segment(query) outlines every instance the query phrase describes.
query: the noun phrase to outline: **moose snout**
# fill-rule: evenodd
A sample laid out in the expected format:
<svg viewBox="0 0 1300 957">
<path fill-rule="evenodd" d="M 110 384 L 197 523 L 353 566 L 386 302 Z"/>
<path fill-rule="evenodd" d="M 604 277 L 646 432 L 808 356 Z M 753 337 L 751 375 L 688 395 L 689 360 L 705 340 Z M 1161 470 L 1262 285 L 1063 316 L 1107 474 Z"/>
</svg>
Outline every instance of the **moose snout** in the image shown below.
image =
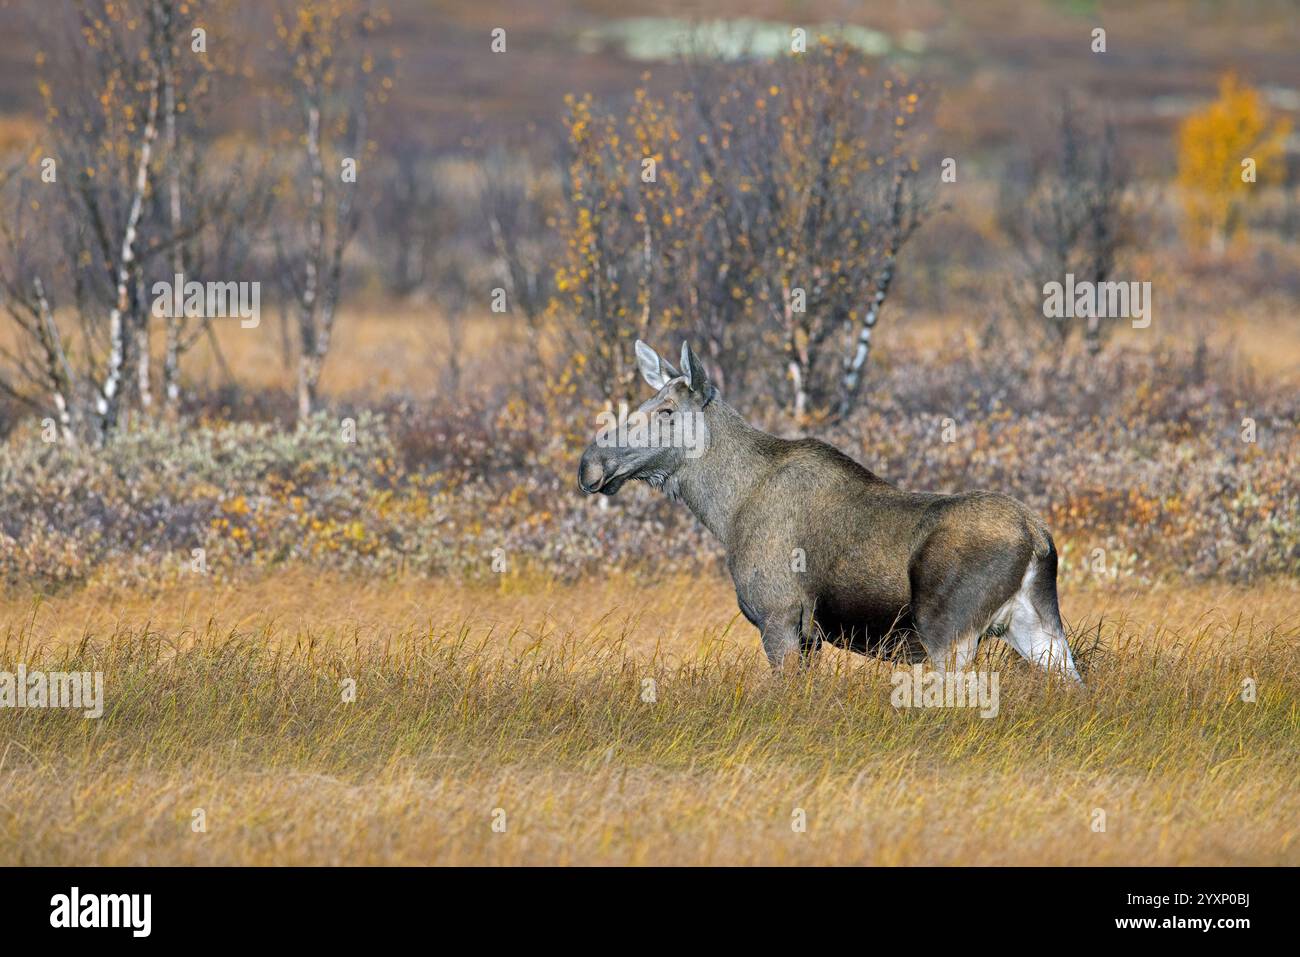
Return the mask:
<svg viewBox="0 0 1300 957">
<path fill-rule="evenodd" d="M 580 461 L 578 469 L 578 483 L 582 493 L 591 494 L 599 491 L 605 480 L 606 472 L 604 464 L 592 448 L 588 448 L 584 453 Z"/>
<path fill-rule="evenodd" d="M 607 496 L 612 496 L 621 488 L 627 478 L 628 470 L 618 459 L 610 457 L 608 453 L 602 454 L 602 450 L 593 445 L 586 450 L 579 464 L 578 474 L 579 486 L 582 492 L 589 494 L 598 492 Z"/>
</svg>

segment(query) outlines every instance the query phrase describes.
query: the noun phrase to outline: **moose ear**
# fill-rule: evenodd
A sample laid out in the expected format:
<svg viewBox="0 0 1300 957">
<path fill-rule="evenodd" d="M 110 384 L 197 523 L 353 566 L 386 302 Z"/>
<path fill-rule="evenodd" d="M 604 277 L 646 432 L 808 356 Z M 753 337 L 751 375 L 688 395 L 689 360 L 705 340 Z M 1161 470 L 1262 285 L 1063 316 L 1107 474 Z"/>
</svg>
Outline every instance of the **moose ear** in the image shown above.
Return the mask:
<svg viewBox="0 0 1300 957">
<path fill-rule="evenodd" d="M 654 390 L 659 390 L 670 380 L 678 377 L 679 373 L 653 349 L 638 339 L 635 344 L 635 352 L 639 368 L 644 379 Z"/>
<path fill-rule="evenodd" d="M 717 390 L 711 383 L 700 359 L 690 348 L 688 342 L 683 341 L 682 346 L 681 359 L 682 375 L 686 377 L 692 391 L 702 397 L 706 406 L 717 394 Z"/>
</svg>

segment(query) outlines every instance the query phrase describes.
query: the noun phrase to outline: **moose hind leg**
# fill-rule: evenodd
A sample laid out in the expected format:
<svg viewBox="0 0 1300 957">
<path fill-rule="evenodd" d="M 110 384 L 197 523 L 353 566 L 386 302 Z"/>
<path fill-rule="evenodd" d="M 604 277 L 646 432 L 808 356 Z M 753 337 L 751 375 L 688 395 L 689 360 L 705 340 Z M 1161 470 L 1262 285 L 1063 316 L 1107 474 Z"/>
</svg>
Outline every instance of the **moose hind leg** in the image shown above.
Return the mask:
<svg viewBox="0 0 1300 957">
<path fill-rule="evenodd" d="M 1082 680 L 1075 666 L 1060 617 L 1055 591 L 1055 563 L 1053 555 L 1051 560 L 1032 560 L 1026 569 L 1022 584 L 1013 601 L 1009 626 L 1004 638 L 1022 657 L 1051 673 L 1060 675 L 1082 684 Z"/>
<path fill-rule="evenodd" d="M 967 616 L 960 609 L 954 610 L 929 608 L 914 613 L 919 638 L 934 669 L 940 672 L 965 670 L 975 657 L 981 636 L 980 631 L 972 626 Z"/>
<path fill-rule="evenodd" d="M 974 658 L 980 640 L 1001 608 L 1015 595 L 1029 550 L 1007 549 L 991 554 L 969 554 L 940 535 L 932 537 L 914 558 L 910 568 L 913 619 L 921 642 L 937 670 L 964 670 Z"/>
</svg>

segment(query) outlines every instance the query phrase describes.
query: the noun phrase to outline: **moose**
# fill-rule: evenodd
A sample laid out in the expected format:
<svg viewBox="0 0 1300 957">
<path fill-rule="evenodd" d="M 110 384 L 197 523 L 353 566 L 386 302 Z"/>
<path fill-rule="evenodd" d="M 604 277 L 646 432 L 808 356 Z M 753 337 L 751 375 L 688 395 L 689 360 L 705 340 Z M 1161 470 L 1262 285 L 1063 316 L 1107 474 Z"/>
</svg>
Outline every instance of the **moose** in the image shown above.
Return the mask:
<svg viewBox="0 0 1300 957">
<path fill-rule="evenodd" d="M 1006 495 L 982 491 L 948 494 L 902 491 L 829 444 L 812 438 L 786 440 L 756 429 L 720 397 L 697 355 L 683 342 L 678 369 L 638 339 L 635 349 L 639 371 L 656 394 L 631 414 L 640 421 L 669 427 L 692 416 L 697 445 L 650 440 L 664 430 L 641 429 L 614 443 L 599 436 L 582 454 L 577 474 L 582 493 L 612 496 L 631 479 L 645 482 L 684 504 L 723 545 L 742 614 L 759 630 L 764 651 L 775 671 L 808 665 L 824 640 L 857 653 L 916 663 L 928 656 L 937 671 L 966 669 L 984 636 L 1004 638 L 1021 656 L 1052 674 L 1080 683 L 1059 612 L 1056 588 L 1057 552 L 1045 524 L 1028 506 Z"/>
</svg>

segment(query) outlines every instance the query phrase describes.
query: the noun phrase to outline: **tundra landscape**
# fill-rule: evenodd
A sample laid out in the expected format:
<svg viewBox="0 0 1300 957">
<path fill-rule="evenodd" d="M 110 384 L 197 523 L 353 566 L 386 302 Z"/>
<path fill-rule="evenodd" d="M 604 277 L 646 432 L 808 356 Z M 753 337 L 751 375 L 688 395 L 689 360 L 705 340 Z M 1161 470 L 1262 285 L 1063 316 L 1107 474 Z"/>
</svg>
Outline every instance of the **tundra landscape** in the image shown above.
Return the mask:
<svg viewBox="0 0 1300 957">
<path fill-rule="evenodd" d="M 1080 2 L 852 4 L 420 3 L 71 0 L 1 6 L 0 178 L 0 863 L 26 865 L 1300 865 L 1300 185 L 1300 26 L 1289 3 Z M 1054 540 L 1061 615 L 1082 688 L 1021 658 L 994 628 L 965 667 L 984 682 L 979 707 L 928 696 L 935 663 L 863 656 L 827 643 L 803 667 L 772 670 L 758 631 L 740 612 L 722 544 L 679 502 L 639 481 L 610 496 L 582 494 L 579 464 L 603 414 L 656 394 L 638 373 L 637 339 L 674 358 L 688 340 L 722 401 L 774 436 L 823 438 L 891 484 L 915 492 L 998 491 L 1032 508 Z M 102 700 L 59 701 L 67 676 L 101 676 Z"/>
</svg>

